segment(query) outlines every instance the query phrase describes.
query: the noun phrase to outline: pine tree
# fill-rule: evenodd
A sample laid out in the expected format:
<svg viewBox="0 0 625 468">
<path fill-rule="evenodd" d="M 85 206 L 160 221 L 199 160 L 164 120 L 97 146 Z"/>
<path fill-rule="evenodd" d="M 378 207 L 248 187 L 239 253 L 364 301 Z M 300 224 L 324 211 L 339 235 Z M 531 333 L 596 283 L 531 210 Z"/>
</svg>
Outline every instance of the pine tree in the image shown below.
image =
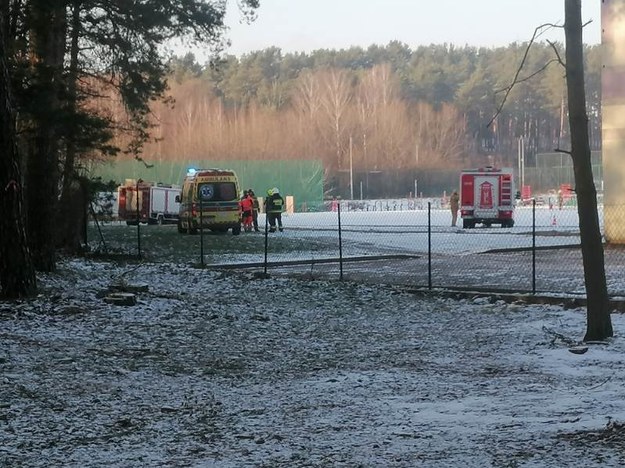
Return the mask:
<svg viewBox="0 0 625 468">
<path fill-rule="evenodd" d="M 16 143 L 15 126 L 15 115 L 11 93 L 11 83 L 7 66 L 4 27 L 5 23 L 3 16 L 0 12 L 0 102 L 2 106 L 0 110 L 0 214 L 0 281 L 0 297 L 17 298 L 33 295 L 36 291 L 36 276 L 29 252 L 25 228 L 23 221 L 22 204 L 23 195 L 19 156 Z"/>
</svg>

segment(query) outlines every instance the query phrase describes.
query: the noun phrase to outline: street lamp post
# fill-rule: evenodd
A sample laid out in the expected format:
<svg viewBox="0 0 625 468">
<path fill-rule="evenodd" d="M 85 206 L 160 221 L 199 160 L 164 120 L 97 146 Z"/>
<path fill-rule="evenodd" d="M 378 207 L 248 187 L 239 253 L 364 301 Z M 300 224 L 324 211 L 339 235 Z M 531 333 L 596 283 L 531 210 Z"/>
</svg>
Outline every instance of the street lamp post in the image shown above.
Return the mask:
<svg viewBox="0 0 625 468">
<path fill-rule="evenodd" d="M 525 166 L 525 150 L 524 137 L 519 137 L 518 144 L 518 174 L 521 187 L 521 192 L 523 192 L 523 188 L 525 184 L 524 176 Z"/>
<path fill-rule="evenodd" d="M 350 136 L 349 141 L 349 152 L 350 174 L 350 200 L 354 199 L 353 175 L 353 140 L 352 136 Z"/>
<path fill-rule="evenodd" d="M 366 182 L 365 181 L 365 186 L 367 198 L 369 198 L 369 179 L 368 175 L 369 167 L 367 160 L 367 150 L 366 137 L 366 133 L 363 133 L 363 158 L 365 174 Z"/>
<path fill-rule="evenodd" d="M 138 179 L 136 185 L 136 210 L 137 232 L 137 239 L 138 257 L 141 258 L 141 247 L 140 224 L 140 207 L 139 186 L 143 181 L 142 179 Z"/>
</svg>

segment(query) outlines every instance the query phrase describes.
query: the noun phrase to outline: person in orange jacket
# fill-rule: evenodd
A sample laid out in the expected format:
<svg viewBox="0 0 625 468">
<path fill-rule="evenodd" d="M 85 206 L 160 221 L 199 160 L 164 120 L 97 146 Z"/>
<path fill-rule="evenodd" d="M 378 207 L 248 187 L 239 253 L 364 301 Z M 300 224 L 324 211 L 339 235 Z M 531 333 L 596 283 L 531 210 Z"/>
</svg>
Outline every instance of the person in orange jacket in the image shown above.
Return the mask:
<svg viewBox="0 0 625 468">
<path fill-rule="evenodd" d="M 253 222 L 254 230 L 255 232 L 259 232 L 258 221 L 258 215 L 260 207 L 258 198 L 256 196 L 253 190 L 254 189 L 249 188 L 247 192 L 250 197 L 252 198 L 253 204 Z"/>
<path fill-rule="evenodd" d="M 241 218 L 243 226 L 245 232 L 249 232 L 252 230 L 253 222 L 253 199 L 248 192 L 244 192 L 244 196 L 239 203 L 241 208 L 242 216 Z"/>
</svg>

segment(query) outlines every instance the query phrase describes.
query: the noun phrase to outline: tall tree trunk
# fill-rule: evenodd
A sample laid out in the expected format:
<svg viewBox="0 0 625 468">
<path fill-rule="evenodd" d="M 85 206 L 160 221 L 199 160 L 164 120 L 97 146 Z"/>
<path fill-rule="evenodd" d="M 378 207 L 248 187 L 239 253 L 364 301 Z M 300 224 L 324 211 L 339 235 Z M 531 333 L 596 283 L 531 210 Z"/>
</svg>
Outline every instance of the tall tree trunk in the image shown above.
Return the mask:
<svg viewBox="0 0 625 468">
<path fill-rule="evenodd" d="M 73 253 L 80 251 L 81 245 L 87 240 L 83 238 L 83 222 L 85 217 L 84 206 L 82 202 L 83 192 L 75 167 L 77 152 L 75 138 L 77 131 L 75 120 L 77 105 L 77 96 L 79 37 L 81 28 L 80 19 L 80 1 L 73 0 L 71 26 L 71 39 L 69 73 L 67 80 L 67 115 L 69 116 L 68 129 L 65 140 L 66 144 L 65 159 L 63 167 L 61 196 L 59 210 L 59 236 L 57 240 L 57 246 Z M 79 198 L 80 203 L 72 202 Z"/>
<path fill-rule="evenodd" d="M 61 114 L 61 102 L 59 96 L 63 81 L 63 63 L 65 48 L 66 20 L 65 15 L 65 2 L 61 0 L 31 0 L 30 7 L 32 25 L 31 34 L 31 62 L 33 66 L 33 85 L 36 90 L 37 113 L 34 117 L 35 129 L 30 148 L 27 166 L 27 193 L 28 231 L 35 268 L 41 271 L 53 271 L 56 266 L 55 237 L 57 224 L 58 186 L 59 181 L 58 158 L 59 147 L 57 127 Z"/>
<path fill-rule="evenodd" d="M 0 17 L 0 106 L 0 174 L 0 296 L 10 298 L 16 298 L 34 295 L 37 289 L 35 272 L 29 251 L 22 210 L 22 180 L 16 142 L 14 111 L 11 98 L 9 73 L 6 59 L 5 36 L 4 32 L 5 20 L 4 14 Z"/>
<path fill-rule="evenodd" d="M 587 329 L 584 341 L 601 340 L 613 335 L 610 313 L 604 262 L 604 255 L 597 209 L 596 192 L 593 179 L 585 97 L 581 9 L 581 0 L 565 0 L 566 73 L 569 113 L 569 122 L 571 137 L 571 154 L 573 161 L 576 191 L 577 195 L 581 242 L 587 298 Z"/>
</svg>

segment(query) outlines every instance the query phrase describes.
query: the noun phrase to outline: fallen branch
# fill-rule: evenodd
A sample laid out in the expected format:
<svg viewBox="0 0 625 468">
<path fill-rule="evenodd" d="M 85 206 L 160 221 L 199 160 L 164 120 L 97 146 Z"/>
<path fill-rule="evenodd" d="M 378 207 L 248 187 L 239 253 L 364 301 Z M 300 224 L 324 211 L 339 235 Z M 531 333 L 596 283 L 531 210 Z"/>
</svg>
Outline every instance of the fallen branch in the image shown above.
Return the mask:
<svg viewBox="0 0 625 468">
<path fill-rule="evenodd" d="M 588 388 L 587 390 L 592 390 L 600 387 L 607 383 L 607 382 L 611 380 L 612 377 L 608 377 L 607 379 L 600 383 L 594 386 Z"/>
<path fill-rule="evenodd" d="M 552 342 L 553 343 L 558 339 L 570 346 L 576 346 L 580 344 L 579 342 L 572 339 L 562 334 L 543 326 L 542 330 L 553 337 Z"/>
</svg>

